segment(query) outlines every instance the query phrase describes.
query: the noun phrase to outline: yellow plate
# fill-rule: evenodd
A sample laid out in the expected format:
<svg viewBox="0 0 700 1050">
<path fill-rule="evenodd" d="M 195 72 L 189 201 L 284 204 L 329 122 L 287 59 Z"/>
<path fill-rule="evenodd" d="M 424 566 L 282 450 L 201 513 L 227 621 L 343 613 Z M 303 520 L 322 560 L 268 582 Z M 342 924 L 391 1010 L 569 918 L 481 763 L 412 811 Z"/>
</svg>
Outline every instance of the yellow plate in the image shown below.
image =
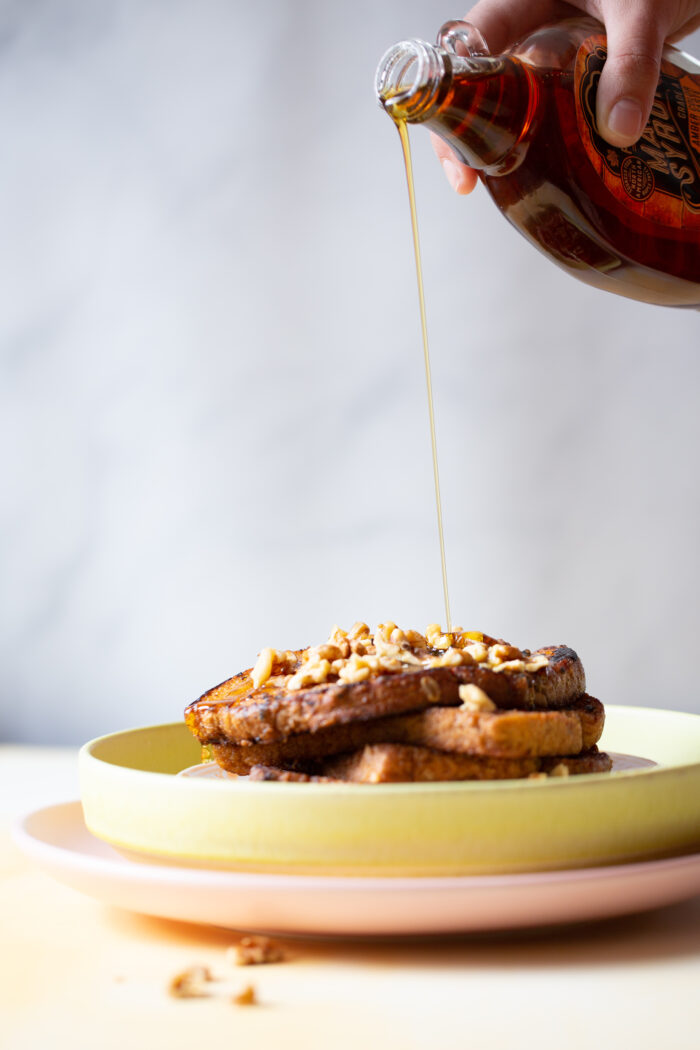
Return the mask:
<svg viewBox="0 0 700 1050">
<path fill-rule="evenodd" d="M 145 861 L 150 858 L 242 870 L 370 875 L 451 875 L 518 872 L 591 866 L 685 851 L 700 847 L 700 716 L 671 711 L 608 706 L 601 749 L 655 760 L 657 767 L 570 778 L 423 784 L 349 785 L 232 781 L 174 776 L 199 761 L 200 747 L 182 723 L 136 729 L 101 737 L 84 746 L 80 756 L 82 798 L 87 826 L 93 834 Z"/>
</svg>

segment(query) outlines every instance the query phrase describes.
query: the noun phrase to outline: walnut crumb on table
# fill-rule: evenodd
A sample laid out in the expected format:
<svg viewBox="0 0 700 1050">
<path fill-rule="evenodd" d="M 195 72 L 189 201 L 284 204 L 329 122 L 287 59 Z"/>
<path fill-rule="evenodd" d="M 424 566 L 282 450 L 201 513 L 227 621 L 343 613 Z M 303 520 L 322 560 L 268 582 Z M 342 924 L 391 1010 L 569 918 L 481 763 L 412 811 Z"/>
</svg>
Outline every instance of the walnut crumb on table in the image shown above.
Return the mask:
<svg viewBox="0 0 700 1050">
<path fill-rule="evenodd" d="M 235 983 L 230 975 L 213 974 L 209 968 L 201 965 L 195 965 L 176 974 L 168 983 L 168 993 L 171 997 L 179 999 L 224 998 L 233 1004 L 242 1006 L 255 1005 L 259 1003 L 255 987 L 251 984 L 245 985 L 236 990 L 231 986 Z M 226 950 L 225 957 L 228 964 L 236 966 L 260 965 L 285 961 L 287 957 L 286 951 L 269 937 L 257 935 L 241 937 L 239 942 Z"/>
<path fill-rule="evenodd" d="M 227 950 L 227 959 L 234 965 L 257 965 L 274 963 L 284 961 L 286 957 L 284 950 L 268 937 L 255 935 L 243 937 L 238 944 Z"/>
<path fill-rule="evenodd" d="M 233 996 L 231 1000 L 233 1004 L 242 1006 L 249 1005 L 256 1005 L 258 1002 L 255 989 L 253 985 L 247 985 L 238 993 Z"/>
<path fill-rule="evenodd" d="M 205 986 L 214 980 L 209 969 L 203 966 L 193 966 L 175 975 L 169 983 L 168 988 L 169 994 L 175 998 L 199 998 L 208 997 L 211 993 Z"/>
</svg>

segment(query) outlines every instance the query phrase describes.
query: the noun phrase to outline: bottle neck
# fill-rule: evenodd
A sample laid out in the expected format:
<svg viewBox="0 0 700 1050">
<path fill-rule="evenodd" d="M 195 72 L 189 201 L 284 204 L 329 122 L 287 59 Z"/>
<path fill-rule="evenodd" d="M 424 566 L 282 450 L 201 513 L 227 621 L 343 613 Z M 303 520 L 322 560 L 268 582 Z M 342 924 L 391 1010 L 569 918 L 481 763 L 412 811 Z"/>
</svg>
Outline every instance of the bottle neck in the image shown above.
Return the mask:
<svg viewBox="0 0 700 1050">
<path fill-rule="evenodd" d="M 518 160 L 516 148 L 529 124 L 532 111 L 534 79 L 523 64 L 516 58 L 481 55 L 463 56 L 447 52 L 443 48 L 420 41 L 407 41 L 392 48 L 383 58 L 377 74 L 377 93 L 381 104 L 394 121 L 424 125 L 446 141 L 460 158 L 471 167 L 497 174 L 513 169 Z"/>
</svg>

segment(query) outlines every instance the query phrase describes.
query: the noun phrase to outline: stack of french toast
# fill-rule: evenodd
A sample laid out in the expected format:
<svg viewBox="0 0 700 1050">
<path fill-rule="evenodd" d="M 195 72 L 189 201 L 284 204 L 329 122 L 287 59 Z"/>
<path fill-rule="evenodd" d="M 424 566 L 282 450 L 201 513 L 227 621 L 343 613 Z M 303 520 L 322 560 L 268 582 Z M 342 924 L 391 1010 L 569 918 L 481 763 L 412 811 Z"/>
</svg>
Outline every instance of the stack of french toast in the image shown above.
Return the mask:
<svg viewBox="0 0 700 1050">
<path fill-rule="evenodd" d="M 356 623 L 348 632 L 335 627 L 324 644 L 297 651 L 263 648 L 254 667 L 240 673 L 204 694 L 185 709 L 186 723 L 203 746 L 204 756 L 232 773 L 259 780 L 360 783 L 419 782 L 540 778 L 610 771 L 611 758 L 596 748 L 604 726 L 604 705 L 586 693 L 584 669 L 575 651 L 565 646 L 551 646 L 532 651 L 516 647 L 482 633 L 430 625 L 424 633 L 402 629 L 390 621 L 371 631 L 366 623 Z"/>
</svg>

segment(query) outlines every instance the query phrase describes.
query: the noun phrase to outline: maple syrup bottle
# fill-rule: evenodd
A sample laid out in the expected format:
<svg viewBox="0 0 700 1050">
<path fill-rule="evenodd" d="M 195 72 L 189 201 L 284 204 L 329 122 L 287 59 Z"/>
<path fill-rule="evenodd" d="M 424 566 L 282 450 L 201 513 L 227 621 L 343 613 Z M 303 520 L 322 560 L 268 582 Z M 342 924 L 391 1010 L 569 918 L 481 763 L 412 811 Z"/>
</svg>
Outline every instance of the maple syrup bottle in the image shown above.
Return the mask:
<svg viewBox="0 0 700 1050">
<path fill-rule="evenodd" d="M 594 20 L 580 17 L 538 29 L 504 55 L 490 56 L 479 32 L 466 22 L 449 22 L 441 29 L 436 46 L 416 39 L 399 43 L 387 51 L 377 70 L 376 91 L 382 106 L 397 123 L 419 123 L 439 134 L 465 163 L 475 169 L 500 210 L 530 242 L 573 276 L 600 288 L 649 303 L 698 308 L 700 304 L 700 63 L 674 48 L 666 47 L 650 119 L 640 140 L 630 148 L 611 147 L 598 133 L 595 118 L 597 86 L 606 55 L 605 29 Z"/>
</svg>

